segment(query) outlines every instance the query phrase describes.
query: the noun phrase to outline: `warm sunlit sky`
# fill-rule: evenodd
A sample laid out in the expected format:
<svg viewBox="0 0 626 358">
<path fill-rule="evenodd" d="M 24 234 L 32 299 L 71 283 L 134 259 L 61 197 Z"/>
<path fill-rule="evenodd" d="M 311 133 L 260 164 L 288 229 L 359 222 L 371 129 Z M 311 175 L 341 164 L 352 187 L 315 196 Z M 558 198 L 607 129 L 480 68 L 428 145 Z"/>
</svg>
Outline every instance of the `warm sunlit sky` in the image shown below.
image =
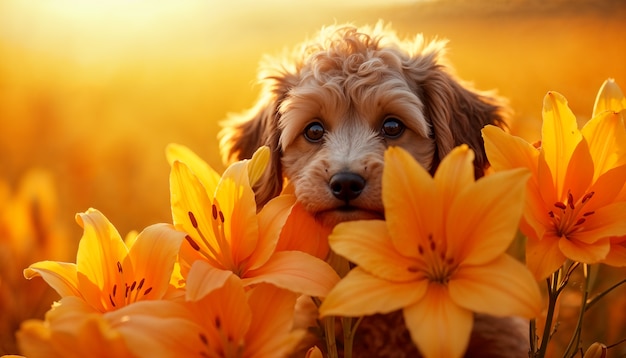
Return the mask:
<svg viewBox="0 0 626 358">
<path fill-rule="evenodd" d="M 350 22 L 359 25 L 372 25 L 379 20 L 390 23 L 402 38 L 417 35 L 449 39 L 447 54 L 458 76 L 481 89 L 496 89 L 509 100 L 515 114 L 510 126 L 512 132 L 530 141 L 539 140 L 542 100 L 548 90 L 563 93 L 582 125 L 589 118 L 598 88 L 610 76 L 626 91 L 626 0 L 439 0 L 417 1 L 399 0 L 270 0 L 175 0 L 0 0 L 0 214 L 7 214 L 9 225 L 15 225 L 14 215 L 29 217 L 39 207 L 43 212 L 43 228 L 18 227 L 19 231 L 50 230 L 51 247 L 65 255 L 25 246 L 41 238 L 12 237 L 30 257 L 8 254 L 17 264 L 10 264 L 15 282 L 22 282 L 21 271 L 35 257 L 66 260 L 73 255 L 82 231 L 73 216 L 94 206 L 105 214 L 123 235 L 158 222 L 172 222 L 169 204 L 169 169 L 164 152 L 166 145 L 173 142 L 187 145 L 220 172 L 224 169 L 218 154 L 218 123 L 230 114 L 251 108 L 260 88 L 255 85 L 258 63 L 264 55 L 277 55 L 310 37 L 325 25 Z M 606 309 L 605 316 L 597 316 L 599 334 L 609 331 L 609 342 L 623 338 L 623 318 Z M 20 197 L 21 212 L 10 205 L 10 195 L 16 195 L 26 177 L 31 183 Z M 0 334 L 0 353 L 16 353 L 12 343 Z M 20 310 L 26 300 L 45 298 L 16 290 L 28 297 L 13 302 Z M 0 221 L 0 244 L 7 240 L 7 223 Z M 36 203 L 22 197 L 41 196 Z"/>
<path fill-rule="evenodd" d="M 169 219 L 168 168 L 162 151 L 169 142 L 185 143 L 221 171 L 223 167 L 217 154 L 217 123 L 229 114 L 250 108 L 258 92 L 255 82 L 257 65 L 264 54 L 275 55 L 310 37 L 325 24 L 352 22 L 358 25 L 372 24 L 381 19 L 392 24 L 402 37 L 423 32 L 427 38 L 449 38 L 449 56 L 460 77 L 474 82 L 481 89 L 495 88 L 510 99 L 517 115 L 512 129 L 529 140 L 537 139 L 543 94 L 552 89 L 563 93 L 582 120 L 588 118 L 597 88 L 609 76 L 626 88 L 624 5 L 620 0 L 565 0 L 549 2 L 535 0 L 483 1 L 442 0 L 421 2 L 351 1 L 199 1 L 114 0 L 105 2 L 70 0 L 4 0 L 0 4 L 0 177 L 14 187 L 28 169 L 37 167 L 53 172 L 60 197 L 60 220 L 80 232 L 73 222 L 73 214 L 93 206 L 103 211 L 124 232 Z"/>
</svg>

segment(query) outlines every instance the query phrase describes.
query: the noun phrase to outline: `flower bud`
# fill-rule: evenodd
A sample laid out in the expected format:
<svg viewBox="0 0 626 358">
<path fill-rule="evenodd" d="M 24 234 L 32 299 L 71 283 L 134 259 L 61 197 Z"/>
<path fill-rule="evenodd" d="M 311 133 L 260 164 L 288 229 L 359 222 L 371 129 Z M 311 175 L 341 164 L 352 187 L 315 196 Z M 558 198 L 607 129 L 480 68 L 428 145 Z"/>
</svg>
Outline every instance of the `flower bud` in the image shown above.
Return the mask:
<svg viewBox="0 0 626 358">
<path fill-rule="evenodd" d="M 305 358 L 323 358 L 323 356 L 321 350 L 316 346 L 312 347 L 306 352 Z"/>
<path fill-rule="evenodd" d="M 606 345 L 602 344 L 603 343 L 593 342 L 595 343 L 591 344 L 587 350 L 584 355 L 584 358 L 606 358 L 608 349 Z"/>
</svg>

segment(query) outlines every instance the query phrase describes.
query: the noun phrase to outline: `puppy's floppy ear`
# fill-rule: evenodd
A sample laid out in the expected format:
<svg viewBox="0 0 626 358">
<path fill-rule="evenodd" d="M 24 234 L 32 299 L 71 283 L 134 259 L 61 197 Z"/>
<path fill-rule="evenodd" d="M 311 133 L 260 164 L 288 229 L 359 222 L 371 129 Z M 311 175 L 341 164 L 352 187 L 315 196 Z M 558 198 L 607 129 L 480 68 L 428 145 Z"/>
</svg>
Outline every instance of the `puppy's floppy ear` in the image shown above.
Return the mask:
<svg viewBox="0 0 626 358">
<path fill-rule="evenodd" d="M 497 96 L 491 92 L 478 91 L 454 76 L 441 58 L 444 42 L 435 41 L 427 46 L 423 53 L 413 58 L 409 67 L 408 72 L 417 85 L 417 91 L 424 104 L 424 115 L 430 121 L 437 147 L 437 152 L 430 171 L 434 173 L 440 161 L 455 147 L 465 142 L 475 153 L 474 165 L 476 178 L 481 177 L 489 164 L 485 153 L 481 130 L 487 124 L 506 126 L 506 121 L 510 111 L 505 99 Z"/>
<path fill-rule="evenodd" d="M 249 110 L 239 115 L 232 115 L 225 121 L 221 123 L 223 127 L 219 134 L 220 148 L 223 161 L 227 164 L 240 160 L 251 158 L 254 152 L 261 146 L 269 146 L 271 153 L 270 163 L 262 177 L 254 187 L 257 204 L 259 208 L 281 192 L 283 183 L 281 160 L 282 153 L 279 145 L 280 133 L 278 126 L 279 115 L 278 108 L 290 87 L 289 81 L 294 76 L 284 72 L 265 77 L 262 81 L 263 86 L 261 95 L 255 106 Z"/>
</svg>

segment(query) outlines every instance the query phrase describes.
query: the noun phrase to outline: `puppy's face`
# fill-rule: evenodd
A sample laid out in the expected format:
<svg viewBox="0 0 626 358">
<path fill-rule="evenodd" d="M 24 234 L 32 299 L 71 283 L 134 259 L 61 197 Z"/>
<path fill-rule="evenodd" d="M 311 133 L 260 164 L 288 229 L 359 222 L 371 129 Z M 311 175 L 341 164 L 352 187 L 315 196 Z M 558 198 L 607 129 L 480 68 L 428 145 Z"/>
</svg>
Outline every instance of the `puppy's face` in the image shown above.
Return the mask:
<svg viewBox="0 0 626 358">
<path fill-rule="evenodd" d="M 298 199 L 323 225 L 333 226 L 341 221 L 366 219 L 383 218 L 383 211 L 381 183 L 384 151 L 389 146 L 400 146 L 407 150 L 426 168 L 430 168 L 435 152 L 435 144 L 430 126 L 426 121 L 423 110 L 424 105 L 407 80 L 398 61 L 393 61 L 395 57 L 385 58 L 385 52 L 371 52 L 369 57 L 362 53 L 349 54 L 338 62 L 336 56 L 318 56 L 314 62 L 300 70 L 300 82 L 288 91 L 279 108 L 280 145 L 282 150 L 282 167 L 285 175 L 293 185 Z"/>
<path fill-rule="evenodd" d="M 294 185 L 297 199 L 323 224 L 329 226 L 348 220 L 383 218 L 382 190 L 381 185 L 384 151 L 388 146 L 399 146 L 411 153 L 422 166 L 433 172 L 442 158 L 455 146 L 465 142 L 475 153 L 475 176 L 481 176 L 487 164 L 480 130 L 486 124 L 502 124 L 504 102 L 492 93 L 477 91 L 454 76 L 442 58 L 445 42 L 439 41 L 424 42 L 421 35 L 412 40 L 400 40 L 393 31 L 381 27 L 359 29 L 352 26 L 338 26 L 324 29 L 316 39 L 306 42 L 290 56 L 281 61 L 272 61 L 263 68 L 261 98 L 248 112 L 230 118 L 220 135 L 221 148 L 226 162 L 249 158 L 259 146 L 266 145 L 272 149 L 272 163 L 255 188 L 258 207 L 281 193 L 284 176 Z"/>
</svg>

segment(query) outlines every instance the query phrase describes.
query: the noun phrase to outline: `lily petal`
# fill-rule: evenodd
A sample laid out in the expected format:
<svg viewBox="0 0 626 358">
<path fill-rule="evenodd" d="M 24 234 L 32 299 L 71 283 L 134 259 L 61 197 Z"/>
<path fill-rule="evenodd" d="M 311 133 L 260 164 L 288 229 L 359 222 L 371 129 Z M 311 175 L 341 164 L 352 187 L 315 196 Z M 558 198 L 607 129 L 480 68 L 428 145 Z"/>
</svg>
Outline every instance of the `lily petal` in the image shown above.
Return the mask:
<svg viewBox="0 0 626 358">
<path fill-rule="evenodd" d="M 626 235 L 626 220 L 624 220 L 624 213 L 626 213 L 626 202 L 618 202 L 596 209 L 594 214 L 586 217 L 586 219 L 583 230 L 574 233 L 568 236 L 572 241 L 576 241 L 587 244 L 591 244 L 601 239 L 616 236 Z"/>
<path fill-rule="evenodd" d="M 223 221 L 224 235 L 229 241 L 232 259 L 236 263 L 241 263 L 250 256 L 257 246 L 259 234 L 258 222 L 256 214 L 257 207 L 255 200 L 255 195 L 250 185 L 247 167 L 247 162 L 241 161 L 230 165 L 223 174 L 215 194 L 214 206 L 217 202 L 219 212 L 221 212 L 219 219 Z"/>
<path fill-rule="evenodd" d="M 77 297 L 69 296 L 61 299 L 45 316 L 51 331 L 50 338 L 56 350 L 68 357 L 73 356 L 91 356 L 104 357 L 108 355 L 113 355 L 117 357 L 132 357 L 121 334 L 111 327 L 104 317 L 85 301 Z"/>
<path fill-rule="evenodd" d="M 193 264 L 187 276 L 186 287 L 186 299 L 190 301 L 198 301 L 215 290 L 222 287 L 225 283 L 233 274 L 231 271 L 215 268 L 205 261 L 201 260 L 197 260 Z"/>
<path fill-rule="evenodd" d="M 247 299 L 244 287 L 241 280 L 236 275 L 230 275 L 221 287 L 214 290 L 200 300 L 187 304 L 197 321 L 205 330 L 204 331 L 208 343 L 206 348 L 218 352 L 222 349 L 222 352 L 226 351 L 225 345 L 240 345 L 245 344 L 245 336 L 251 324 L 252 314 Z"/>
<path fill-rule="evenodd" d="M 594 193 L 593 196 L 585 206 L 586 211 L 594 211 L 609 204 L 626 200 L 626 196 L 622 196 L 626 187 L 626 165 L 622 165 L 611 169 L 601 175 L 588 191 Z"/>
<path fill-rule="evenodd" d="M 467 348 L 473 323 L 473 312 L 459 306 L 451 299 L 445 286 L 437 284 L 428 285 L 428 291 L 420 301 L 404 309 L 404 319 L 413 340 L 417 345 L 421 353 L 426 357 L 461 357 Z"/>
<path fill-rule="evenodd" d="M 246 286 L 262 282 L 267 282 L 288 290 L 316 297 L 325 297 L 332 288 L 336 285 L 340 278 L 334 270 L 325 262 L 317 258 L 305 253 L 297 251 L 282 251 L 276 253 L 261 267 L 255 270 L 248 271 L 243 281 Z"/>
<path fill-rule="evenodd" d="M 554 234 L 546 233 L 543 238 L 538 240 L 531 237 L 528 237 L 526 249 L 526 260 L 527 266 L 533 274 L 536 279 L 539 280 L 546 278 L 560 267 L 565 262 L 566 258 L 559 248 L 558 242 L 559 238 L 554 236 Z"/>
<path fill-rule="evenodd" d="M 76 214 L 76 220 L 85 231 L 79 243 L 76 262 L 78 283 L 82 295 L 86 301 L 105 312 L 105 307 L 101 301 L 101 292 L 117 283 L 122 287 L 122 282 L 132 282 L 133 273 L 132 266 L 124 267 L 127 271 L 119 272 L 128 254 L 128 250 L 117 230 L 102 213 L 94 209 L 90 209 L 83 213 Z M 126 276 L 129 280 L 123 280 Z"/>
<path fill-rule="evenodd" d="M 36 319 L 29 319 L 21 323 L 20 328 L 16 333 L 17 342 L 20 353 L 25 357 L 38 357 L 61 358 L 65 358 L 65 356 L 55 349 L 51 340 L 51 333 L 48 324 L 44 321 Z"/>
<path fill-rule="evenodd" d="M 25 278 L 30 279 L 39 276 L 43 278 L 45 282 L 53 288 L 61 297 L 72 296 L 82 297 L 80 290 L 78 288 L 77 270 L 75 263 L 67 263 L 52 261 L 41 261 L 31 265 L 26 269 L 24 271 Z"/>
<path fill-rule="evenodd" d="M 594 104 L 593 113 L 593 118 L 604 111 L 611 110 L 617 112 L 626 109 L 626 98 L 617 83 L 612 78 L 608 78 L 602 85 L 598 93 Z"/>
<path fill-rule="evenodd" d="M 411 272 L 406 268 L 415 266 L 415 258 L 409 258 L 397 252 L 387 231 L 387 225 L 384 221 L 374 220 L 358 221 L 346 222 L 338 224 L 329 237 L 329 242 L 334 252 L 350 260 L 369 273 L 377 277 L 394 282 L 410 281 L 415 279 L 417 273 Z"/>
<path fill-rule="evenodd" d="M 105 318 L 120 335 L 124 337 L 128 348 L 138 357 L 142 356 L 149 357 L 178 357 L 185 356 L 190 357 L 198 354 L 198 348 L 202 343 L 199 333 L 202 328 L 194 320 L 191 312 L 182 305 L 174 302 L 162 300 L 158 301 L 145 301 L 126 306 L 121 309 L 107 313 Z"/>
<path fill-rule="evenodd" d="M 129 250 L 129 257 L 132 263 L 134 270 L 135 278 L 139 279 L 138 284 L 143 287 L 143 297 L 150 299 L 160 299 L 165 295 L 174 267 L 182 241 L 186 234 L 176 230 L 171 225 L 165 224 L 155 224 L 144 229 L 137 237 L 134 243 Z M 142 288 L 137 288 L 138 292 Z"/>
<path fill-rule="evenodd" d="M 522 222 L 520 222 L 520 230 L 527 236 L 532 236 L 536 238 L 540 238 L 543 237 L 548 227 L 551 227 L 552 223 L 549 216 L 547 214 L 546 203 L 545 203 L 535 178 L 528 179 L 525 200 L 525 205 Z"/>
<path fill-rule="evenodd" d="M 474 183 L 474 170 L 473 161 L 475 156 L 473 151 L 466 145 L 462 145 L 453 149 L 441 162 L 434 176 L 434 180 L 437 185 L 441 197 L 440 199 L 444 208 L 449 208 L 456 197 L 462 192 Z"/>
<path fill-rule="evenodd" d="M 508 255 L 503 255 L 488 264 L 479 266 L 461 266 L 449 283 L 449 290 L 450 298 L 460 306 L 475 312 L 499 316 L 519 316 L 527 318 L 534 318 L 539 315 L 542 309 L 542 300 L 539 288 L 533 276 L 523 264 Z"/>
<path fill-rule="evenodd" d="M 212 216 L 212 202 L 205 189 L 197 178 L 186 164 L 177 161 L 173 163 L 170 175 L 170 196 L 173 221 L 175 226 L 193 237 L 196 245 L 202 248 L 205 253 L 215 259 L 216 257 L 208 247 L 210 246 L 215 250 L 219 251 L 219 245 L 213 233 L 213 228 L 208 225 L 209 220 L 199 219 L 204 218 L 208 218 Z M 184 256 L 180 256 L 183 261 L 189 261 L 187 265 L 191 265 L 193 261 Z M 200 232 L 204 237 L 206 243 L 200 237 Z M 192 213 L 194 219 L 192 220 L 189 213 Z"/>
<path fill-rule="evenodd" d="M 331 316 L 342 316 L 355 317 L 380 313 L 388 313 L 413 304 L 424 297 L 428 284 L 426 280 L 422 280 L 403 283 L 391 282 L 376 277 L 368 273 L 359 267 L 352 270 L 341 280 L 324 300 L 320 308 L 320 317 Z"/>
<path fill-rule="evenodd" d="M 297 295 L 287 290 L 281 289 L 269 284 L 261 284 L 251 289 L 248 294 L 248 301 L 252 314 L 251 324 L 246 335 L 246 351 L 251 352 L 260 357 L 267 356 L 285 356 L 290 353 L 305 334 L 305 330 L 299 330 L 292 332 L 294 312 Z"/>
<path fill-rule="evenodd" d="M 262 176 L 264 174 L 269 162 L 271 155 L 269 147 L 263 146 L 256 150 L 248 164 L 248 170 L 249 180 L 250 186 L 254 186 Z"/>
<path fill-rule="evenodd" d="M 524 168 L 516 169 L 498 172 L 480 179 L 457 197 L 449 211 L 446 229 L 449 238 L 458 238 L 458 240 L 449 240 L 448 244 L 451 250 L 458 250 L 453 256 L 460 257 L 461 262 L 470 265 L 480 264 L 491 261 L 498 256 L 503 254 L 514 239 L 522 214 L 526 184 L 531 172 Z"/>
<path fill-rule="evenodd" d="M 410 257 L 420 257 L 416 240 L 423 240 L 423 246 L 427 245 L 427 238 L 431 236 L 439 237 L 440 228 L 432 223 L 442 223 L 441 217 L 442 213 L 442 203 L 437 197 L 437 186 L 428 172 L 422 167 L 417 162 L 410 154 L 400 147 L 390 147 L 385 153 L 385 163 L 382 180 L 383 190 L 383 200 L 389 233 L 396 250 Z M 426 206 L 430 210 L 422 210 Z M 405 195 L 395 195 L 399 192 Z"/>
<path fill-rule="evenodd" d="M 173 166 L 174 162 L 177 161 L 184 163 L 200 181 L 206 190 L 208 195 L 210 196 L 214 195 L 215 190 L 220 179 L 220 175 L 202 159 L 186 146 L 175 144 L 169 144 L 166 148 L 166 157 L 169 164 Z"/>
<path fill-rule="evenodd" d="M 286 251 L 295 250 L 304 252 L 324 260 L 328 256 L 329 250 L 328 237 L 331 231 L 329 227 L 320 225 L 310 213 L 306 211 L 301 203 L 296 202 L 292 208 L 288 218 L 281 231 L 279 240 L 275 251 Z M 295 203 L 295 195 L 283 195 L 281 196 L 292 197 Z"/>
<path fill-rule="evenodd" d="M 610 111 L 598 114 L 588 121 L 581 130 L 583 135 L 589 144 L 589 148 L 591 155 L 594 159 L 594 181 L 603 173 L 607 172 L 609 169 L 626 164 L 626 129 L 622 117 L 617 113 Z"/>
<path fill-rule="evenodd" d="M 564 192 L 563 187 L 568 164 L 573 153 L 576 147 L 582 138 L 582 135 L 578 129 L 576 118 L 567 105 L 567 100 L 560 94 L 556 92 L 548 92 L 544 99 L 543 108 L 542 143 L 541 151 L 544 155 L 545 160 L 553 176 L 555 192 L 560 193 Z"/>
<path fill-rule="evenodd" d="M 559 239 L 558 244 L 560 249 L 564 255 L 574 261 L 591 264 L 599 262 L 606 257 L 610 250 L 610 242 L 609 238 L 598 240 L 592 243 L 586 243 L 576 240 L 569 240 L 564 237 Z"/>
<path fill-rule="evenodd" d="M 248 269 L 255 269 L 265 264 L 276 249 L 282 229 L 289 216 L 295 200 L 295 197 L 287 195 L 274 198 L 265 205 L 257 215 L 259 228 L 257 245 L 256 249 L 250 256 Z"/>
<path fill-rule="evenodd" d="M 626 235 L 621 237 L 615 237 L 610 239 L 610 244 L 611 246 L 610 251 L 606 258 L 601 262 L 611 266 L 617 267 L 621 267 L 626 266 Z"/>
<path fill-rule="evenodd" d="M 523 167 L 531 170 L 532 176 L 536 178 L 537 168 L 537 162 L 539 155 L 539 151 L 534 147 L 521 138 L 509 134 L 505 132 L 500 128 L 492 125 L 487 125 L 482 130 L 482 134 L 484 141 L 485 148 L 490 164 L 497 171 Z"/>
<path fill-rule="evenodd" d="M 572 154 L 563 183 L 564 192 L 556 194 L 561 195 L 559 198 L 562 203 L 569 202 L 570 194 L 574 200 L 574 204 L 580 198 L 584 196 L 591 185 L 594 177 L 594 161 L 589 151 L 589 147 L 585 138 L 582 138 Z"/>
</svg>

